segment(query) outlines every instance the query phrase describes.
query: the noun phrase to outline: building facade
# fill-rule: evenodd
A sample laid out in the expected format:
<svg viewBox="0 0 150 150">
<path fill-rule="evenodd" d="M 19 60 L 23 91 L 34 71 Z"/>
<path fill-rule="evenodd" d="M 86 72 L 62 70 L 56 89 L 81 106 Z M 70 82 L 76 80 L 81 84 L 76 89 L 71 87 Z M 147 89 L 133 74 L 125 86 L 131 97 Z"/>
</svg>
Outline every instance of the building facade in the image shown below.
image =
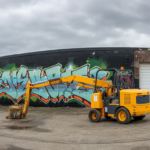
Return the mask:
<svg viewBox="0 0 150 150">
<path fill-rule="evenodd" d="M 147 72 L 145 73 L 146 69 L 150 71 L 150 52 L 148 48 L 79 48 L 75 49 L 52 50 L 23 54 L 0 57 L 0 105 L 10 105 L 16 103 L 20 103 L 24 102 L 26 93 L 26 86 L 28 82 L 34 83 L 36 82 L 48 80 L 62 77 L 66 77 L 72 75 L 77 75 L 84 76 L 90 78 L 95 78 L 97 69 L 115 68 L 119 69 L 122 65 L 126 69 L 131 69 L 134 71 L 135 87 L 139 88 L 140 84 L 144 89 L 145 83 L 149 78 L 142 80 L 145 75 L 148 76 Z M 51 107 L 86 107 L 84 106 L 90 107 L 91 95 L 94 90 L 77 87 L 77 83 L 65 84 L 66 83 L 52 86 L 42 87 L 38 89 L 33 89 L 32 92 L 30 102 L 30 106 Z M 112 76 L 110 72 L 102 71 L 98 74 L 99 79 L 105 79 L 109 80 Z"/>
</svg>

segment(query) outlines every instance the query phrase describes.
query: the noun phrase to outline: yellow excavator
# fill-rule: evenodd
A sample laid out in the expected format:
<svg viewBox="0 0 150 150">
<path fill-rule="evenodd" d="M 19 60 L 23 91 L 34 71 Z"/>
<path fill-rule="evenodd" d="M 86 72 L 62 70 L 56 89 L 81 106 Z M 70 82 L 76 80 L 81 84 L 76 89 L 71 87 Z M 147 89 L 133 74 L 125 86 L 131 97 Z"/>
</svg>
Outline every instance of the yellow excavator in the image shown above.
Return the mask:
<svg viewBox="0 0 150 150">
<path fill-rule="evenodd" d="M 74 81 L 78 82 L 78 86 L 91 89 L 95 90 L 91 97 L 91 108 L 92 108 L 89 112 L 89 117 L 90 121 L 95 122 L 99 122 L 102 116 L 108 118 L 112 117 L 116 117 L 118 123 L 125 124 L 130 122 L 132 117 L 137 120 L 142 120 L 145 116 L 145 115 L 150 113 L 150 108 L 149 91 L 147 90 L 135 89 L 134 86 L 133 72 L 130 70 L 124 70 L 123 66 L 121 69 L 101 69 L 96 72 L 96 79 L 81 76 L 75 75 L 70 76 L 51 80 L 44 82 L 43 81 L 35 83 L 28 83 L 26 93 L 26 97 L 25 102 L 22 106 L 17 104 L 15 105 L 9 106 L 8 115 L 6 118 L 18 118 L 16 119 L 24 118 L 26 115 L 28 110 L 31 92 L 33 88 L 37 88 L 50 85 L 54 85 L 58 84 L 67 83 L 69 84 L 74 82 Z M 97 74 L 101 71 L 107 71 L 110 75 L 111 73 L 111 79 L 108 81 L 106 81 L 98 79 L 99 78 L 99 74 Z"/>
</svg>

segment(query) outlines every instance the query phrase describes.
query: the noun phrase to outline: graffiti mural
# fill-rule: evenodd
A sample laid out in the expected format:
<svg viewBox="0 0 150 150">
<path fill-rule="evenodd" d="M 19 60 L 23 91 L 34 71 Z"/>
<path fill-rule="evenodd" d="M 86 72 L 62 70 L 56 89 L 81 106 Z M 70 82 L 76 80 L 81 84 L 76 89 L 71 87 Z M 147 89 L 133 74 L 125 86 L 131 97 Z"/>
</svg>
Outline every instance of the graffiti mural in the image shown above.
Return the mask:
<svg viewBox="0 0 150 150">
<path fill-rule="evenodd" d="M 68 63 L 64 69 L 60 63 L 56 64 L 47 68 L 43 68 L 42 66 L 35 68 L 29 67 L 22 65 L 18 68 L 13 64 L 7 65 L 5 68 L 1 69 L 0 67 L 0 97 L 6 97 L 10 99 L 15 103 L 19 103 L 21 100 L 25 100 L 26 92 L 26 87 L 29 82 L 32 83 L 54 79 L 58 78 L 65 77 L 72 75 L 77 75 L 84 76 L 90 78 L 95 78 L 97 70 L 101 68 L 101 66 L 99 65 L 91 65 L 94 60 L 90 59 L 88 59 L 86 64 L 79 67 L 72 63 Z M 68 85 L 67 83 L 55 85 L 50 85 L 45 87 L 41 87 L 37 89 L 33 89 L 31 95 L 31 101 L 37 102 L 37 99 L 46 104 L 50 101 L 53 103 L 59 102 L 63 99 L 63 102 L 67 103 L 71 101 L 78 101 L 85 105 L 85 106 L 90 107 L 91 97 L 91 95 L 94 91 L 91 89 L 87 89 L 77 86 L 77 82 L 74 82 Z M 100 71 L 98 75 L 98 79 L 100 79 L 105 80 L 110 78 L 110 76 L 109 72 L 104 71 Z"/>
</svg>

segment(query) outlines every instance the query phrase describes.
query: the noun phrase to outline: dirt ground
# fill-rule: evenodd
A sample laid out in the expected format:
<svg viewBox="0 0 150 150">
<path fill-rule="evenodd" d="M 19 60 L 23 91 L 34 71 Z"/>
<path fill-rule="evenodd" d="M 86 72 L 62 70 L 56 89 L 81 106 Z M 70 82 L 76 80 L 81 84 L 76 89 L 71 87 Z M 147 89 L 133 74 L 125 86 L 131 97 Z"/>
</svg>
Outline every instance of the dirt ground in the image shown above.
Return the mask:
<svg viewBox="0 0 150 150">
<path fill-rule="evenodd" d="M 90 122 L 88 118 L 88 113 L 90 109 L 88 108 L 32 108 L 30 107 L 26 118 L 17 120 L 18 119 L 6 119 L 8 107 L 0 106 L 0 150 L 62 150 L 98 150 L 96 149 L 105 150 L 150 150 L 150 115 L 148 115 L 142 121 L 138 121 L 132 120 L 130 124 L 118 124 L 115 118 L 108 119 L 102 118 L 101 122 L 95 123 Z"/>
</svg>

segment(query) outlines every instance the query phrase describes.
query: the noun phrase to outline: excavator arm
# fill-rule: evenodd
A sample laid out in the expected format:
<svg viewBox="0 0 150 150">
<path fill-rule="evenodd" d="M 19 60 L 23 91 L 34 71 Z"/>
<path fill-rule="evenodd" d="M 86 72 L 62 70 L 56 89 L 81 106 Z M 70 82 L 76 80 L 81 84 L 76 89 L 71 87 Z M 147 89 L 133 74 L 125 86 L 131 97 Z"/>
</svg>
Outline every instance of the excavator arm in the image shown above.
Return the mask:
<svg viewBox="0 0 150 150">
<path fill-rule="evenodd" d="M 71 76 L 55 79 L 44 81 L 33 83 L 28 83 L 26 91 L 26 95 L 25 102 L 23 106 L 23 109 L 21 106 L 22 111 L 21 112 L 21 118 L 24 118 L 26 115 L 28 111 L 29 103 L 32 89 L 37 88 L 38 88 L 50 85 L 55 85 L 59 84 L 68 83 L 70 84 L 74 82 L 78 82 L 78 84 L 77 85 L 82 87 L 92 89 L 94 90 L 95 88 L 94 89 L 95 83 L 96 85 L 98 92 L 100 87 L 103 88 L 111 89 L 112 83 L 105 81 L 101 80 L 97 80 L 97 83 L 96 80 L 97 79 L 89 78 L 85 77 L 76 75 L 73 75 Z M 15 106 L 15 108 L 14 105 L 10 107 L 12 108 L 10 109 L 13 109 L 13 106 L 15 110 L 16 108 L 16 104 Z M 10 118 L 9 115 L 8 117 Z"/>
</svg>

